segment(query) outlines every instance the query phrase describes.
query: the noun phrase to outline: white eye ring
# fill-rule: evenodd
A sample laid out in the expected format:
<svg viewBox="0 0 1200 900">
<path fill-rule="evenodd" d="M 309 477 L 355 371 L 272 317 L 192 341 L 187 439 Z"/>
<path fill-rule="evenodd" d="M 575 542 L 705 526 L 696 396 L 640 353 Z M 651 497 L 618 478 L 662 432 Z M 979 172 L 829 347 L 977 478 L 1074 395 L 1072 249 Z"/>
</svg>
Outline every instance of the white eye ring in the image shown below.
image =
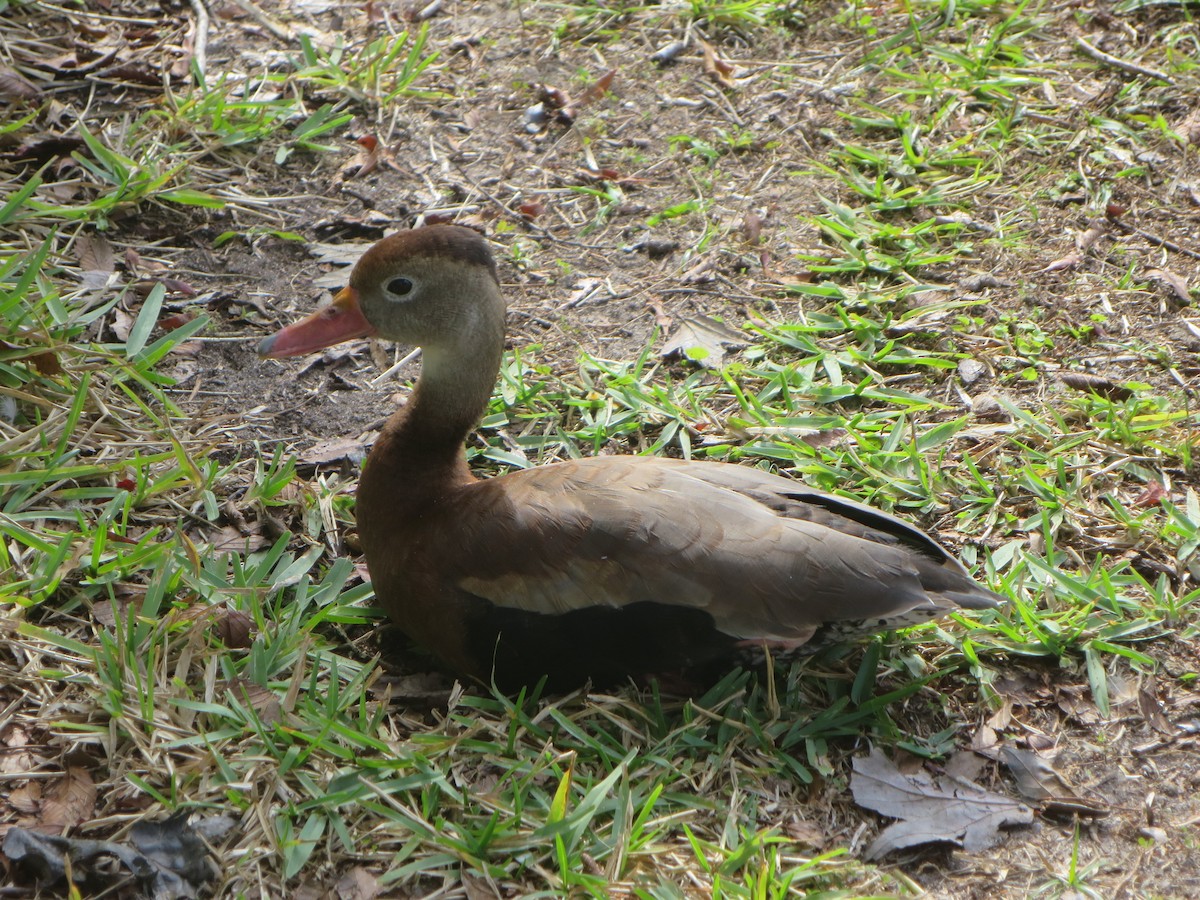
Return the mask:
<svg viewBox="0 0 1200 900">
<path fill-rule="evenodd" d="M 402 297 L 411 293 L 415 285 L 411 279 L 402 276 L 398 276 L 391 279 L 386 283 L 385 288 L 386 292 L 396 297 Z"/>
</svg>

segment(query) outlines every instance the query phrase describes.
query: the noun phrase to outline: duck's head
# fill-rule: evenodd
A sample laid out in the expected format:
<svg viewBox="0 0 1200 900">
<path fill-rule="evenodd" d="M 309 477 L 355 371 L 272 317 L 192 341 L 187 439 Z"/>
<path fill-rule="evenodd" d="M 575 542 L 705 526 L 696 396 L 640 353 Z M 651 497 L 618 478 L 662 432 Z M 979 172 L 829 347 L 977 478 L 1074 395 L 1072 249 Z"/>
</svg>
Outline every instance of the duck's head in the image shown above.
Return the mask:
<svg viewBox="0 0 1200 900">
<path fill-rule="evenodd" d="M 444 349 L 464 355 L 485 342 L 490 344 L 502 340 L 504 308 L 494 261 L 484 237 L 464 226 L 438 225 L 397 233 L 374 244 L 353 267 L 348 285 L 336 295 L 332 304 L 264 339 L 257 349 L 261 356 L 273 358 L 301 355 L 351 339 L 372 336 L 431 349 Z"/>
</svg>

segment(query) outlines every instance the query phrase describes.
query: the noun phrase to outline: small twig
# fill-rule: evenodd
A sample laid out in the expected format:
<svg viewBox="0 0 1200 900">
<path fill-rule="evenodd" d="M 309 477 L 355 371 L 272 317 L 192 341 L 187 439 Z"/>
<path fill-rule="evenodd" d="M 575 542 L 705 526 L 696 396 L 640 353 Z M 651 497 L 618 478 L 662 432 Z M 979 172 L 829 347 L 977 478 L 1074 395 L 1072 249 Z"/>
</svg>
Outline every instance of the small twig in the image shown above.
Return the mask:
<svg viewBox="0 0 1200 900">
<path fill-rule="evenodd" d="M 1165 73 L 1129 62 L 1109 54 L 1092 45 L 1082 38 L 1076 38 L 1075 44 L 1079 49 L 1092 58 L 1108 66 L 1130 73 L 1160 80 L 1173 85 L 1175 81 Z"/>
<path fill-rule="evenodd" d="M 1169 251 L 1181 254 L 1194 259 L 1200 259 L 1200 252 L 1186 248 L 1170 240 L 1145 231 L 1115 218 L 1110 218 L 1110 223 L 1125 233 L 1134 234 L 1157 246 L 1160 246 Z"/>
<path fill-rule="evenodd" d="M 421 353 L 421 348 L 417 347 L 411 351 L 370 382 L 372 386 L 377 386 L 390 379 L 411 361 L 417 358 Z"/>
<path fill-rule="evenodd" d="M 193 60 L 202 79 L 206 73 L 206 58 L 208 35 L 210 20 L 204 0 L 189 0 L 196 17 L 195 34 L 193 48 Z"/>
<path fill-rule="evenodd" d="M 292 29 L 276 21 L 250 0 L 232 0 L 233 3 L 249 15 L 276 37 L 285 41 L 293 41 L 296 37 Z"/>
</svg>

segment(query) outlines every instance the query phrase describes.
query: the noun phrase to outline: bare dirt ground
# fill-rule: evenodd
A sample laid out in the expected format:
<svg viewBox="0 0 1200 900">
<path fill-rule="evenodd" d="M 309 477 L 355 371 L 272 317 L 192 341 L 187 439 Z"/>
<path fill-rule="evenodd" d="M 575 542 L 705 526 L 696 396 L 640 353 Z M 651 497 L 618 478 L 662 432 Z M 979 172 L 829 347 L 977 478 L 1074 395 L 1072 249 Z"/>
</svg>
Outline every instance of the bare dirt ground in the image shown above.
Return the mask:
<svg viewBox="0 0 1200 900">
<path fill-rule="evenodd" d="M 205 309 L 215 320 L 196 352 L 165 367 L 179 380 L 171 392 L 199 422 L 222 421 L 229 441 L 212 452 L 233 456 L 257 441 L 266 456 L 277 443 L 300 453 L 304 475 L 336 471 L 352 480 L 375 431 L 419 370 L 415 361 L 381 383 L 377 376 L 404 352 L 359 342 L 298 363 L 261 361 L 253 349 L 271 331 L 316 307 L 340 276 L 314 245 L 364 245 L 394 230 L 447 219 L 475 226 L 492 236 L 510 304 L 509 344 L 568 378 L 582 353 L 622 361 L 659 349 L 675 324 L 699 314 L 739 321 L 794 321 L 825 303 L 788 290 L 816 280 L 806 255 L 828 256 L 828 242 L 811 218 L 851 193 L 821 165 L 871 129 L 851 121 L 850 93 L 886 108 L 895 100 L 872 85 L 879 72 L 861 62 L 907 21 L 899 11 L 875 9 L 877 33 L 850 26 L 837 4 L 791 5 L 791 14 L 768 27 L 710 23 L 704 34 L 729 69 L 706 62 L 698 42 L 663 64 L 652 55 L 683 36 L 681 19 L 655 6 L 447 1 L 428 20 L 429 44 L 442 54 L 417 85 L 439 99 L 404 99 L 359 117 L 325 142 L 332 152 L 296 154 L 281 168 L 271 144 L 197 164 L 195 185 L 234 198 L 222 211 L 139 206 L 113 213 L 106 236 L 115 248 L 157 260 L 190 289 L 169 296 L 167 310 Z M 1056 770 L 1104 809 L 1053 809 L 991 851 L 905 851 L 883 865 L 934 897 L 1200 897 L 1200 776 L 1195 737 L 1175 724 L 1199 721 L 1200 699 L 1185 676 L 1200 670 L 1194 642 L 1163 635 L 1155 645 L 1158 681 L 1125 665 L 1113 670 L 1114 713 L 1104 719 L 1090 700 L 1085 663 L 1010 660 L 997 684 L 1000 708 L 972 707 L 973 731 L 958 740 L 984 752 L 972 777 L 1011 794 L 995 753 L 998 732 L 1058 755 Z M 1122 208 L 1079 265 L 1059 267 L 1102 213 L 1084 184 L 1041 184 L 1070 170 L 1046 158 L 1070 149 L 997 145 L 1000 175 L 964 203 L 970 221 L 1006 234 L 945 265 L 924 265 L 918 281 L 978 300 L 979 332 L 956 335 L 957 346 L 986 363 L 988 374 L 968 391 L 902 377 L 895 385 L 936 393 L 964 413 L 978 394 L 995 394 L 1025 409 L 1066 388 L 1050 377 L 1022 381 L 986 331 L 1003 319 L 1036 320 L 1052 344 L 1043 348 L 1043 372 L 1078 371 L 1195 399 L 1200 338 L 1165 281 L 1137 294 L 1112 289 L 1140 253 L 1191 285 L 1200 280 L 1199 257 L 1157 246 L 1146 233 L 1200 252 L 1200 167 L 1194 150 L 1163 140 L 1154 145 L 1147 175 L 1114 183 L 1109 202 Z M 213 5 L 206 50 L 209 77 L 270 67 L 272 55 L 297 52 L 299 34 L 363 36 L 410 6 L 299 1 L 262 9 L 293 36 L 280 36 L 238 4 Z M 58 80 L 61 103 L 96 129 L 162 101 L 163 87 L 120 74 L 78 80 L 64 67 Z M 148 41 L 126 61 L 160 71 L 161 55 L 196 43 L 187 4 L 91 3 L 106 29 L 121 18 L 158 21 L 161 41 Z M 1120 23 L 1077 3 L 1044 13 L 1053 24 L 1037 43 L 1046 66 L 1070 67 L 1075 36 L 1137 44 Z M 788 794 L 788 808 L 823 826 L 817 849 L 864 847 L 863 813 L 844 804 L 845 784 L 829 782 L 815 795 Z M 1128 75 L 1088 71 L 1053 111 L 1069 122 L 1102 115 Z M 1178 123 L 1196 100 L 1159 86 L 1140 97 L 1146 108 Z M 33 6 L 19 10 L 22 31 L 54 44 L 62 23 Z M 1194 463 L 1169 469 L 1175 491 L 1200 488 Z M 1122 348 L 1123 338 L 1162 350 L 1161 366 Z M 950 127 L 967 133 L 983 124 L 966 103 Z M 1102 340 L 1075 327 L 1102 313 Z M 696 208 L 673 218 L 654 217 L 691 200 Z M 933 328 L 927 344 L 945 348 L 949 333 Z M 1135 216 L 1141 236 L 1118 227 Z M 692 371 L 686 363 L 669 361 L 680 378 Z M 89 38 L 76 28 L 61 46 Z M 355 138 L 379 142 L 367 156 Z M 897 317 L 920 304 L 902 298 Z"/>
</svg>

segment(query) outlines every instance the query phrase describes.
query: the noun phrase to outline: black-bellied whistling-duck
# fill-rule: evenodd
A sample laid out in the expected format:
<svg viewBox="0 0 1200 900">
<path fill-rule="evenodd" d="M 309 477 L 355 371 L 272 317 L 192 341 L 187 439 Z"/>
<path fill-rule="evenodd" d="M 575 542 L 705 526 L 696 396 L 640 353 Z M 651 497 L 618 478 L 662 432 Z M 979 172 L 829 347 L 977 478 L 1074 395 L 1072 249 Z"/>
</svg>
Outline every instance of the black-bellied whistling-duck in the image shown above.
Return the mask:
<svg viewBox="0 0 1200 900">
<path fill-rule="evenodd" d="M 357 491 L 358 529 L 378 602 L 405 632 L 434 652 L 457 673 L 511 689 L 546 677 L 554 689 L 637 677 L 715 670 L 763 649 L 788 652 L 815 639 L 841 638 L 917 623 L 954 610 L 993 608 L 1002 598 L 974 582 L 962 565 L 928 536 L 890 515 L 758 469 L 731 464 L 620 456 L 554 463 L 480 481 L 470 474 L 463 444 L 489 401 L 502 357 L 506 308 L 489 248 L 482 236 L 465 227 L 440 225 L 394 234 L 368 249 L 331 305 L 265 339 L 258 352 L 276 358 L 307 353 L 345 340 L 372 335 L 423 347 L 423 368 L 413 397 L 388 420 L 369 455 Z"/>
</svg>

